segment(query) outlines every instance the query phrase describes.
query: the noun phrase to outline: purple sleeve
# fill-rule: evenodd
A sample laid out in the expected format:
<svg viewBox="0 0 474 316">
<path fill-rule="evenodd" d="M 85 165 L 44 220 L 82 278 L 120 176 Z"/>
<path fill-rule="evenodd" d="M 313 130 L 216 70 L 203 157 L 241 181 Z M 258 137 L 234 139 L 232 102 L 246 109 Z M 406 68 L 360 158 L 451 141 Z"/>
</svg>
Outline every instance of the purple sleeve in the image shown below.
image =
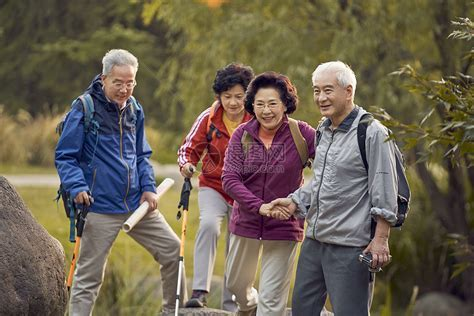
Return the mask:
<svg viewBox="0 0 474 316">
<path fill-rule="evenodd" d="M 223 189 L 230 197 L 239 203 L 239 205 L 243 206 L 242 209 L 258 212 L 264 201 L 256 196 L 245 186 L 243 181 L 244 155 L 241 141 L 243 133 L 243 125 L 241 125 L 233 134 L 228 145 L 224 161 L 224 164 L 222 176 Z"/>
<path fill-rule="evenodd" d="M 306 141 L 308 148 L 309 158 L 310 158 L 314 159 L 315 155 L 315 136 L 316 132 L 314 128 L 312 127 L 307 123 L 303 121 L 299 121 L 299 127 L 302 134 Z"/>
</svg>

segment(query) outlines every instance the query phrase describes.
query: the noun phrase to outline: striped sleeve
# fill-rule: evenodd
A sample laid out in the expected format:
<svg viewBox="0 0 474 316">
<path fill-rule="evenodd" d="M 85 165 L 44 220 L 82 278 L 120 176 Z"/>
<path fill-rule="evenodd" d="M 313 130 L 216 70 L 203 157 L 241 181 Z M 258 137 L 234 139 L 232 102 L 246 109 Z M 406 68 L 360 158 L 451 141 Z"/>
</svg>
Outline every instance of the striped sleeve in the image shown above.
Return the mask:
<svg viewBox="0 0 474 316">
<path fill-rule="evenodd" d="M 185 138 L 182 144 L 177 153 L 178 157 L 177 161 L 180 168 L 182 168 L 187 162 L 191 163 L 195 166 L 199 162 L 204 151 L 207 147 L 207 138 L 206 140 L 207 126 L 210 112 L 210 108 L 208 108 L 199 115 L 193 124 L 189 132 Z"/>
</svg>

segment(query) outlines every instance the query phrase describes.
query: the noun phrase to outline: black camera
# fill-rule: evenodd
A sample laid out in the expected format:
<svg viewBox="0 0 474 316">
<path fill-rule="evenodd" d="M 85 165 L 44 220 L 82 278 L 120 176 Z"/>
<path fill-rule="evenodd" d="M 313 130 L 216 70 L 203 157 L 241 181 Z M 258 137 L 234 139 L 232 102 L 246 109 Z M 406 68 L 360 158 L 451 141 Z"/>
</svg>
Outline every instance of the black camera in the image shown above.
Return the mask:
<svg viewBox="0 0 474 316">
<path fill-rule="evenodd" d="M 363 254 L 363 253 L 359 255 L 359 261 L 367 265 L 369 269 L 370 272 L 379 272 L 383 269 L 379 268 L 372 268 L 372 255 L 371 253 Z"/>
</svg>

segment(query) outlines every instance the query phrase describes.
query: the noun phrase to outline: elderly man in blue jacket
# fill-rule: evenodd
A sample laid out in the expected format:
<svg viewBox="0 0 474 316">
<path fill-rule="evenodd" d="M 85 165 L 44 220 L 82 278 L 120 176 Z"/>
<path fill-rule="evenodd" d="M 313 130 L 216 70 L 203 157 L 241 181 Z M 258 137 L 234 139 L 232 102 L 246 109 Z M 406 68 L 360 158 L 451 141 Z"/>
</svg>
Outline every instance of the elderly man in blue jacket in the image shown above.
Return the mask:
<svg viewBox="0 0 474 316">
<path fill-rule="evenodd" d="M 93 307 L 103 280 L 107 258 L 111 248 L 124 222 L 139 205 L 146 200 L 150 206 L 147 214 L 128 234 L 145 248 L 160 265 L 163 291 L 163 312 L 173 310 L 177 286 L 180 240 L 156 208 L 156 187 L 153 170 L 149 161 L 152 151 L 145 137 L 143 109 L 132 95 L 136 82 L 135 78 L 138 68 L 138 59 L 128 51 L 120 49 L 113 49 L 104 55 L 102 74 L 97 75 L 81 97 L 75 101 L 64 122 L 63 130 L 56 149 L 55 162 L 63 187 L 70 195 L 74 202 L 90 208 L 82 236 L 80 252 L 72 286 L 69 310 L 69 315 L 91 315 Z M 93 116 L 91 121 L 83 101 L 91 97 L 93 102 Z M 184 283 L 182 299 L 186 300 Z"/>
</svg>

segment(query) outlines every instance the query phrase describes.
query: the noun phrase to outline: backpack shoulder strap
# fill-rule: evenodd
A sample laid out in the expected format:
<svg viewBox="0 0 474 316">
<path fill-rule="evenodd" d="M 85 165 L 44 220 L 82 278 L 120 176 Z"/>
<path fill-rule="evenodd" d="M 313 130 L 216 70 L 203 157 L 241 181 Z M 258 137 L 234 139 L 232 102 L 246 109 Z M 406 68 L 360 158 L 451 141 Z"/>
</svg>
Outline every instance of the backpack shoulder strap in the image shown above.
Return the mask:
<svg viewBox="0 0 474 316">
<path fill-rule="evenodd" d="M 131 101 L 132 105 L 133 112 L 134 110 L 135 112 L 140 110 L 140 107 L 137 101 L 134 96 L 130 96 Z"/>
<path fill-rule="evenodd" d="M 251 136 L 248 132 L 244 130 L 243 134 L 242 135 L 241 141 L 242 147 L 244 154 L 244 156 L 246 156 L 249 150 L 250 145 L 252 142 L 253 141 Z"/>
<path fill-rule="evenodd" d="M 86 93 L 78 97 L 82 103 L 83 104 L 84 118 L 84 125 L 85 131 L 89 131 L 95 112 L 94 103 L 92 98 L 90 94 Z"/>
<path fill-rule="evenodd" d="M 363 162 L 366 170 L 368 171 L 368 165 L 366 153 L 366 137 L 368 125 L 371 124 L 374 119 L 372 114 L 370 113 L 366 113 L 362 115 L 358 124 L 357 131 L 357 137 L 358 145 L 362 159 Z"/>
<path fill-rule="evenodd" d="M 325 117 L 322 117 L 318 123 L 317 127 L 316 128 L 315 146 L 315 149 L 318 146 L 322 136 L 321 130 L 320 130 L 322 126 L 326 119 Z"/>
<path fill-rule="evenodd" d="M 136 125 L 137 121 L 137 113 L 140 109 L 140 107 L 135 97 L 131 96 L 130 95 L 131 103 L 130 109 L 131 117 L 133 125 Z"/>
<path fill-rule="evenodd" d="M 307 143 L 301 132 L 297 120 L 288 117 L 288 121 L 291 134 L 301 160 L 303 166 L 306 166 L 308 162 L 309 155 Z"/>
<path fill-rule="evenodd" d="M 217 111 L 218 101 L 215 101 L 211 106 L 208 119 L 206 131 L 206 138 L 208 142 L 211 142 L 212 140 L 213 134 L 216 129 L 215 125 L 212 123 L 212 119 L 213 119 Z"/>
</svg>

